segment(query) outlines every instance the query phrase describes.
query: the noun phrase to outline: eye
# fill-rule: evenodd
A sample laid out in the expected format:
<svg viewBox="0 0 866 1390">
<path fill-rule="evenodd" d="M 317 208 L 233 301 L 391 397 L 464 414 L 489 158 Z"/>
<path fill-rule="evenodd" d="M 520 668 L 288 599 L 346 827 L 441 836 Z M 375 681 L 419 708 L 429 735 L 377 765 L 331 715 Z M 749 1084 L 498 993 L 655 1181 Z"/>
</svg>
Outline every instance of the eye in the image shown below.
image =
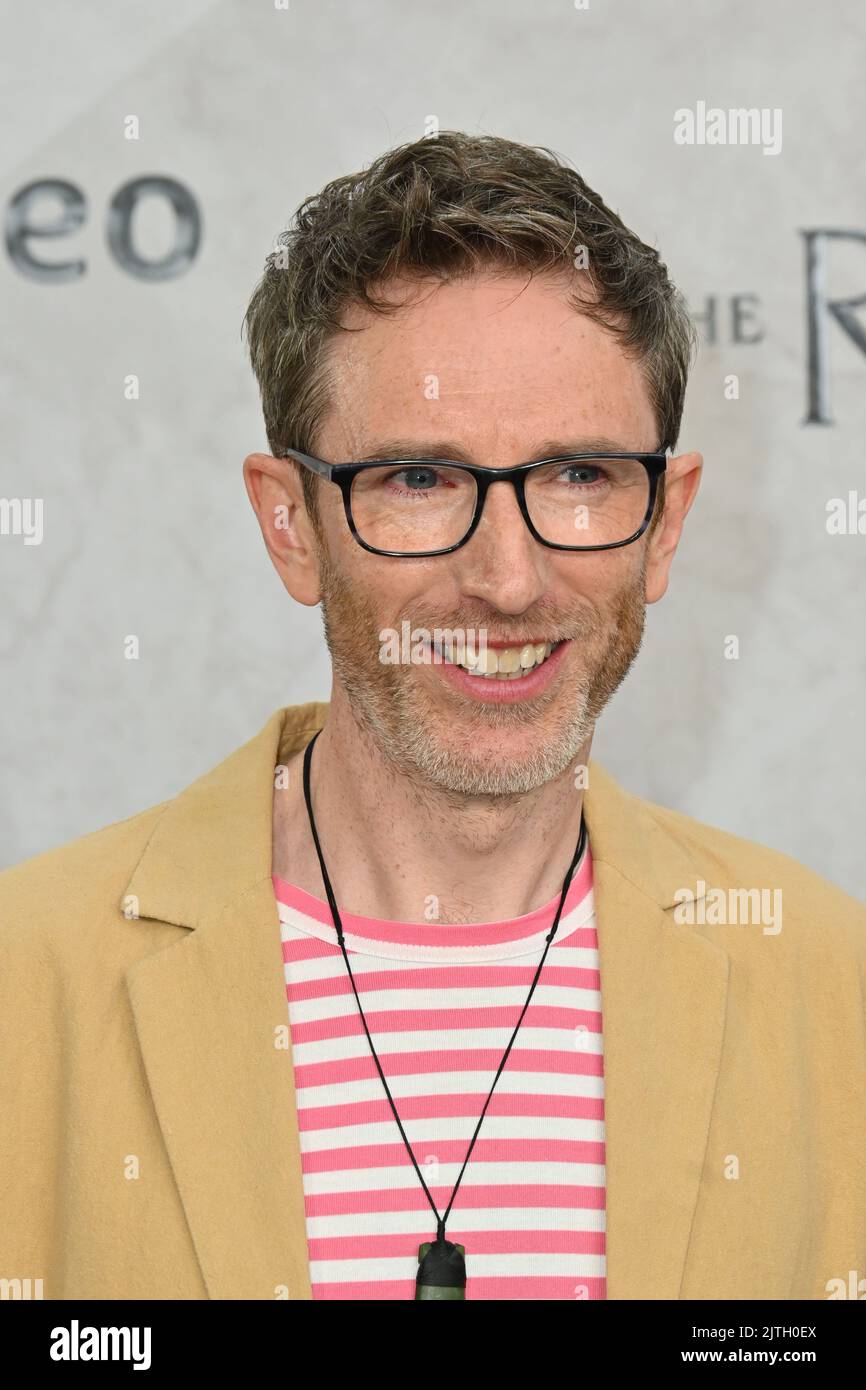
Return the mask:
<svg viewBox="0 0 866 1390">
<path fill-rule="evenodd" d="M 596 464 L 580 462 L 567 465 L 562 469 L 563 480 L 570 483 L 586 485 L 598 482 L 603 475 L 602 469 Z"/>
<path fill-rule="evenodd" d="M 398 482 L 409 490 L 416 491 L 422 491 L 434 488 L 440 477 L 436 470 L 427 465 L 419 464 L 417 465 L 407 465 L 389 474 L 387 478 L 387 483 Z"/>
<path fill-rule="evenodd" d="M 572 462 L 553 463 L 529 475 L 530 482 L 535 488 L 547 486 L 571 488 L 581 490 L 602 486 L 610 481 L 610 474 L 604 466 L 591 460 L 577 460 Z"/>
</svg>

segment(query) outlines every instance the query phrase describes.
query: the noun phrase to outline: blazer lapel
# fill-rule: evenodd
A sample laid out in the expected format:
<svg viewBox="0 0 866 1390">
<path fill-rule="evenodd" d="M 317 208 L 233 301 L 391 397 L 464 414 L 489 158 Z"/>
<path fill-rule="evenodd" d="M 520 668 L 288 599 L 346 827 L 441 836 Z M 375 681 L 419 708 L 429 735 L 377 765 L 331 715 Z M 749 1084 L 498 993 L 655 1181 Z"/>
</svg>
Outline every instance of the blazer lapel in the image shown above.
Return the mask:
<svg viewBox="0 0 866 1390">
<path fill-rule="evenodd" d="M 288 1023 L 278 920 L 270 880 L 265 879 L 220 911 L 208 915 L 183 941 L 138 963 L 127 976 L 134 1017 L 150 1090 L 208 1293 L 214 1299 L 310 1298 L 300 1153 L 290 1048 L 278 1045 Z"/>
<path fill-rule="evenodd" d="M 602 768 L 591 762 L 585 812 L 592 854 L 601 984 L 605 1084 L 607 1297 L 611 1299 L 678 1299 L 704 1161 L 724 1032 L 729 965 L 727 952 L 694 931 L 675 922 L 670 911 L 676 889 L 694 883 L 695 872 L 687 856 L 651 815 L 651 807 L 621 790 Z"/>
<path fill-rule="evenodd" d="M 318 703 L 277 712 L 259 735 L 169 804 L 125 892 L 146 926 L 170 923 L 189 929 L 165 948 L 142 959 L 127 971 L 126 979 L 147 1081 L 208 1293 L 213 1299 L 310 1299 L 302 1174 L 278 914 L 271 883 L 272 794 L 275 764 L 320 727 L 327 707 Z"/>
<path fill-rule="evenodd" d="M 127 971 L 127 987 L 149 1087 L 208 1293 L 216 1299 L 311 1299 L 299 1139 L 278 917 L 270 879 L 273 770 L 323 725 L 329 706 L 319 702 L 277 711 L 259 735 L 169 803 L 123 897 L 143 922 L 187 929 Z M 728 967 L 727 953 L 692 929 L 678 926 L 669 911 L 677 888 L 694 883 L 695 871 L 684 849 L 652 816 L 649 806 L 626 793 L 592 761 L 585 810 L 594 866 L 603 1013 L 607 1174 L 607 1286 L 610 1299 L 676 1299 L 679 1294 L 704 1159 L 724 1029 Z"/>
</svg>

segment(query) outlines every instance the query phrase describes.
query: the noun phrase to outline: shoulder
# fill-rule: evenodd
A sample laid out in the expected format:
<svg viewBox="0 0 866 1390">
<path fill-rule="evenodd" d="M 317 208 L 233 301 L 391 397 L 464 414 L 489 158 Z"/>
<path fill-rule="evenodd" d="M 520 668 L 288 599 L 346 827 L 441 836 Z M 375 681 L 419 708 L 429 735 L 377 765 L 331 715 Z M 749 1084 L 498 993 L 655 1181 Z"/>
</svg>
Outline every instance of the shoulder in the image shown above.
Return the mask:
<svg viewBox="0 0 866 1390">
<path fill-rule="evenodd" d="M 743 838 L 677 811 L 649 802 L 642 802 L 645 811 L 666 838 L 674 843 L 693 864 L 696 882 L 681 885 L 694 891 L 771 895 L 784 913 L 785 924 L 799 934 L 846 941 L 861 954 L 866 954 L 866 905 L 817 872 L 790 856 L 762 843 Z"/>
<path fill-rule="evenodd" d="M 67 941 L 80 945 L 82 931 L 99 929 L 108 919 L 123 922 L 122 896 L 137 863 L 168 805 L 167 801 L 35 856 L 0 873 L 0 948 L 6 959 L 19 953 L 59 948 Z"/>
<path fill-rule="evenodd" d="M 782 935 L 789 943 L 814 941 L 816 945 L 848 947 L 866 961 L 866 905 L 820 874 L 785 853 L 624 790 L 603 767 L 593 763 L 586 803 L 593 857 L 608 862 L 614 869 L 672 912 L 675 906 L 691 900 L 705 904 L 688 923 L 714 936 L 713 928 L 731 924 L 730 912 L 770 908 L 782 916 L 786 930 Z"/>
</svg>

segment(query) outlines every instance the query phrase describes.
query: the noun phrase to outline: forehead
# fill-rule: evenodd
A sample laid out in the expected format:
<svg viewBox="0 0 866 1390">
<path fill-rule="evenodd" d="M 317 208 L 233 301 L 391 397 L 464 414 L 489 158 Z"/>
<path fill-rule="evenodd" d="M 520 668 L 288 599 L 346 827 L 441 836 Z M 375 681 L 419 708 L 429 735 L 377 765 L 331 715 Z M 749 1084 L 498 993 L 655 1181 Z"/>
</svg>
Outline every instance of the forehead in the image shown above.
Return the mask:
<svg viewBox="0 0 866 1390">
<path fill-rule="evenodd" d="M 331 407 L 323 424 L 322 443 L 329 457 L 361 457 L 392 436 L 425 438 L 431 434 L 464 440 L 467 451 L 488 455 L 494 449 L 518 454 L 536 447 L 532 440 L 604 435 L 628 448 L 654 449 L 658 443 L 654 413 L 639 362 L 624 352 L 615 335 L 589 319 L 570 301 L 580 281 L 558 275 L 478 274 L 450 282 L 400 278 L 375 291 L 400 307 L 383 316 L 357 304 L 350 307 L 341 320 L 352 332 L 336 334 L 327 347 Z"/>
</svg>

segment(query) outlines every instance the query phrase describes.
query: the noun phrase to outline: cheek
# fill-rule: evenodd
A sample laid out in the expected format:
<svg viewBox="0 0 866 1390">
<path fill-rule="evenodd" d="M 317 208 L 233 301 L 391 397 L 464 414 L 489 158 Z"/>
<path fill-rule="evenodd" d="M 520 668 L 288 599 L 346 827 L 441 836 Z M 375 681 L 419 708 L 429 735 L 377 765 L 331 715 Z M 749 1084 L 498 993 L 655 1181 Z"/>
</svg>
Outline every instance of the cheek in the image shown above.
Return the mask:
<svg viewBox="0 0 866 1390">
<path fill-rule="evenodd" d="M 556 577 L 556 592 L 560 607 L 565 611 L 584 609 L 588 606 L 602 613 L 617 607 L 618 601 L 624 593 L 643 589 L 642 569 L 645 562 L 645 550 L 635 545 L 605 552 L 595 552 L 580 556 L 564 557 Z"/>
<path fill-rule="evenodd" d="M 340 615 L 348 639 L 370 645 L 378 651 L 381 631 L 395 631 L 399 636 L 403 619 L 412 616 L 420 591 L 417 581 L 408 582 L 405 573 L 401 575 L 400 562 L 368 554 L 349 536 L 348 542 L 341 545 L 337 564 L 330 567 L 329 595 L 332 609 Z"/>
<path fill-rule="evenodd" d="M 396 557 L 380 557 L 365 551 L 352 540 L 345 556 L 345 577 L 387 623 L 407 619 L 422 626 L 428 622 L 452 615 L 459 606 L 459 592 L 448 569 L 432 560 L 414 562 Z"/>
</svg>

